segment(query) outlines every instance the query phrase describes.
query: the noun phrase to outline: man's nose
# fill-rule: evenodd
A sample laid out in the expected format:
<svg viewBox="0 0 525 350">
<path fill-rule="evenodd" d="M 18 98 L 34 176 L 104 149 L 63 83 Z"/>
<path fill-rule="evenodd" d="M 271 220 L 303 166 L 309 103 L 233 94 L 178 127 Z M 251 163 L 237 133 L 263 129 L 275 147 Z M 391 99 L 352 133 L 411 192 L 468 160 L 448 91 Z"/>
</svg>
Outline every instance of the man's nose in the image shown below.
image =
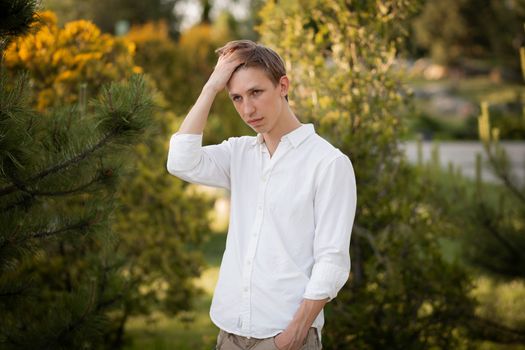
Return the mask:
<svg viewBox="0 0 525 350">
<path fill-rule="evenodd" d="M 245 102 L 243 106 L 243 114 L 247 117 L 254 113 L 255 111 L 254 105 L 252 103 L 248 102 Z"/>
</svg>

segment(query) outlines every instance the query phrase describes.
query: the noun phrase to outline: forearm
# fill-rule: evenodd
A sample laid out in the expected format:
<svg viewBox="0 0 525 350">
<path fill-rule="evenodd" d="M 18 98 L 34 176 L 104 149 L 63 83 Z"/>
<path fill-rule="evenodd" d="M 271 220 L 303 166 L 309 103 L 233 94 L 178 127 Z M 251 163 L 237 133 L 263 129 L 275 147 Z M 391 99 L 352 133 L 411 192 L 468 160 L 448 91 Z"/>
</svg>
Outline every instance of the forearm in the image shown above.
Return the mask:
<svg viewBox="0 0 525 350">
<path fill-rule="evenodd" d="M 212 105 L 214 100 L 217 93 L 215 89 L 212 88 L 205 84 L 196 102 L 193 106 L 190 111 L 185 118 L 178 131 L 178 133 L 183 134 L 199 134 L 203 133 L 209 114 Z"/>
<path fill-rule="evenodd" d="M 329 300 L 327 297 L 326 299 L 320 300 L 303 299 L 298 310 L 297 310 L 289 327 L 295 329 L 300 333 L 306 335 L 309 329 L 318 315 Z"/>
</svg>

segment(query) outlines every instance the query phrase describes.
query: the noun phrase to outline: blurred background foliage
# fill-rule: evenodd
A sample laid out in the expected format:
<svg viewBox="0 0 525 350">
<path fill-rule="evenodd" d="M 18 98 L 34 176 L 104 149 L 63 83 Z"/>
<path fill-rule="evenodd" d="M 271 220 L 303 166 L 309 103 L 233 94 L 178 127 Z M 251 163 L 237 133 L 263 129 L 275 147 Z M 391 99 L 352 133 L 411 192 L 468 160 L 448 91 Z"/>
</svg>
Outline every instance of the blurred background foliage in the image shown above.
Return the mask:
<svg viewBox="0 0 525 350">
<path fill-rule="evenodd" d="M 145 135 L 120 158 L 122 180 L 114 187 L 116 203 L 111 211 L 111 230 L 117 237 L 111 247 L 118 259 L 114 272 L 118 301 L 105 315 L 111 326 L 90 335 L 97 347 L 139 349 L 204 349 L 213 347 L 218 330 L 209 321 L 208 308 L 224 246 L 227 223 L 227 193 L 187 184 L 165 173 L 168 140 L 194 102 L 216 63 L 215 49 L 232 39 L 247 38 L 269 45 L 284 57 L 292 84 L 290 102 L 302 123 L 314 123 L 318 132 L 352 158 L 358 181 L 359 203 L 351 244 L 352 274 L 348 284 L 326 308 L 327 320 L 322 336 L 325 349 L 525 349 L 524 260 L 525 215 L 523 180 L 515 172 L 500 140 L 523 141 L 525 136 L 524 93 L 520 57 L 524 42 L 525 0 L 488 1 L 384 0 L 348 1 L 328 0 L 246 1 L 176 0 L 161 1 L 111 0 L 105 1 L 43 0 L 29 35 L 15 39 L 4 52 L 3 65 L 11 87 L 19 73 L 27 71 L 27 103 L 47 123 L 64 123 L 59 111 L 74 105 L 72 116 L 80 121 L 90 112 L 89 101 L 101 93 L 103 84 L 128 80 L 135 73 L 143 73 L 155 107 Z M 474 179 L 463 176 L 458 169 L 441 167 L 437 146 L 430 162 L 422 161 L 422 140 L 479 140 L 480 131 L 488 168 L 500 181 L 492 184 L 483 180 L 481 155 L 477 161 L 478 172 Z M 238 117 L 225 92 L 216 98 L 204 136 L 204 144 L 218 143 L 228 137 L 254 133 Z M 87 288 L 85 280 L 68 287 L 54 281 L 71 271 L 80 271 L 85 264 L 61 258 L 34 273 L 37 278 L 50 282 L 42 288 L 66 293 Z M 406 140 L 415 140 L 419 156 L 416 165 L 407 161 L 401 142 Z M 53 136 L 53 128 L 47 127 L 42 132 Z"/>
<path fill-rule="evenodd" d="M 48 11 L 38 13 L 39 19 L 33 34 L 18 39 L 6 50 L 4 62 L 8 70 L 13 76 L 23 71 L 29 72 L 33 78 L 35 97 L 34 105 L 40 112 L 50 107 L 58 107 L 65 104 L 71 104 L 79 102 L 79 96 L 82 85 L 86 86 L 82 94 L 96 96 L 101 86 L 113 81 L 121 81 L 129 78 L 132 73 L 140 73 L 141 69 L 133 64 L 133 58 L 135 46 L 132 42 L 123 40 L 108 34 L 103 34 L 98 27 L 88 21 L 80 20 L 67 23 L 63 28 L 58 27 L 56 15 L 52 12 Z"/>
</svg>

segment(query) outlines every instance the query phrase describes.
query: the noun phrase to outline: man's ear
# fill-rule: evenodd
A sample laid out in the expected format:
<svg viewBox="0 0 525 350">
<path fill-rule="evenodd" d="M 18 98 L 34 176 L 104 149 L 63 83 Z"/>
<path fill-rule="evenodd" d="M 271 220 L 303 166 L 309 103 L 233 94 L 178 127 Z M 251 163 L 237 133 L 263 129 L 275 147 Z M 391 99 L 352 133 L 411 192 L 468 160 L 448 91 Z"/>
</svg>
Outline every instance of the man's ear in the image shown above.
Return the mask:
<svg viewBox="0 0 525 350">
<path fill-rule="evenodd" d="M 280 93 L 282 97 L 284 97 L 289 94 L 288 93 L 290 82 L 289 77 L 288 79 L 287 75 L 283 75 L 280 79 L 279 81 Z"/>
</svg>

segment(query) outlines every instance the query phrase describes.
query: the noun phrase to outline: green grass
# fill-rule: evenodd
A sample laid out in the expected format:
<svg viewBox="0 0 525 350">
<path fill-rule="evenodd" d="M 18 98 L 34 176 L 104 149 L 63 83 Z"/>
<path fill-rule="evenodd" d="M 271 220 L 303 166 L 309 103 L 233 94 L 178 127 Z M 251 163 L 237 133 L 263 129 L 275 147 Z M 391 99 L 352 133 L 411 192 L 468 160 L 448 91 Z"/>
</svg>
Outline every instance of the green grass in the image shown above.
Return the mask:
<svg viewBox="0 0 525 350">
<path fill-rule="evenodd" d="M 219 266 L 225 244 L 226 234 L 222 233 L 210 234 L 210 239 L 203 245 L 203 253 L 208 265 L 201 277 L 195 280 L 195 284 L 203 289 L 204 293 L 196 298 L 193 311 L 184 313 L 177 317 L 170 318 L 160 314 L 155 316 L 156 322 L 148 323 L 144 317 L 131 318 L 126 327 L 126 334 L 130 340 L 130 344 L 124 348 L 128 350 L 170 350 L 174 349 L 181 350 L 190 350 L 213 349 L 215 345 L 218 329 L 210 320 L 209 313 L 213 291 L 218 277 Z"/>
<path fill-rule="evenodd" d="M 131 338 L 131 344 L 124 348 L 130 350 L 135 349 L 139 350 L 150 349 L 160 350 L 177 349 L 183 350 L 188 349 L 212 349 L 214 345 L 218 330 L 210 321 L 208 315 L 208 310 L 212 299 L 205 297 L 198 299 L 194 312 L 184 315 L 188 320 L 183 321 L 183 317 L 170 318 L 160 315 L 158 317 L 158 321 L 153 324 L 146 324 L 144 318 L 135 318 L 130 321 L 126 328 L 127 336 Z"/>
</svg>

